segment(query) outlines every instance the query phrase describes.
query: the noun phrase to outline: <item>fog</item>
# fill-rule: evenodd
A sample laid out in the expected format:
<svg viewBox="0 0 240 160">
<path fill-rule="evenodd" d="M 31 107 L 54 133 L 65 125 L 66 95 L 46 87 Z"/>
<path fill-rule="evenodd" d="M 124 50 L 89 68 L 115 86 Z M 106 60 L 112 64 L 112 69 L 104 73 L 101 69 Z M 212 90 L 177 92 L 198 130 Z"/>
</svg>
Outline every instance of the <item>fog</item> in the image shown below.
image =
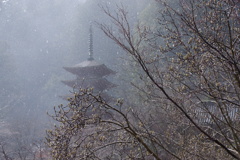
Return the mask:
<svg viewBox="0 0 240 160">
<path fill-rule="evenodd" d="M 0 97 L 0 135 L 1 139 L 5 139 L 4 143 L 8 146 L 10 144 L 14 146 L 20 141 L 25 144 L 30 143 L 35 139 L 41 139 L 44 137 L 45 129 L 51 125 L 51 119 L 45 112 L 51 113 L 54 105 L 55 106 L 66 102 L 58 96 L 68 94 L 71 89 L 62 84 L 60 80 L 69 79 L 73 76 L 63 69 L 64 66 L 72 66 L 77 63 L 84 61 L 88 58 L 88 41 L 89 27 L 90 23 L 98 22 L 103 23 L 110 23 L 99 7 L 99 5 L 108 6 L 113 8 L 120 3 L 127 6 L 138 6 L 130 8 L 131 20 L 136 19 L 137 11 L 144 7 L 144 3 L 137 3 L 136 1 L 118 0 L 70 0 L 40 0 L 36 1 L 32 0 L 2 0 L 0 4 L 0 31 L 1 35 L 0 42 L 0 75 L 0 88 L 1 92 Z M 118 70 L 118 64 L 122 64 L 119 60 L 119 52 L 123 52 L 114 44 L 93 24 L 94 58 L 105 64 L 114 70 Z M 14 142 L 9 143 L 6 139 L 10 139 Z"/>
<path fill-rule="evenodd" d="M 15 112 L 20 115 L 29 116 L 32 114 L 37 114 L 47 109 L 48 105 L 52 105 L 56 103 L 57 91 L 54 95 L 52 88 L 56 90 L 57 83 L 51 86 L 50 81 L 54 76 L 61 75 L 60 70 L 63 64 L 67 64 L 67 57 L 72 53 L 74 40 L 74 27 L 77 27 L 77 17 L 78 12 L 77 7 L 83 3 L 79 1 L 72 1 L 72 3 L 67 3 L 67 1 L 42 1 L 36 2 L 23 0 L 21 1 L 15 1 L 11 0 L 3 3 L 1 11 L 1 41 L 7 44 L 8 48 L 7 50 L 9 62 L 5 63 L 11 63 L 13 73 L 9 73 L 14 80 L 14 85 L 20 97 L 17 100 L 19 104 L 15 104 L 14 109 L 10 112 Z"/>
</svg>

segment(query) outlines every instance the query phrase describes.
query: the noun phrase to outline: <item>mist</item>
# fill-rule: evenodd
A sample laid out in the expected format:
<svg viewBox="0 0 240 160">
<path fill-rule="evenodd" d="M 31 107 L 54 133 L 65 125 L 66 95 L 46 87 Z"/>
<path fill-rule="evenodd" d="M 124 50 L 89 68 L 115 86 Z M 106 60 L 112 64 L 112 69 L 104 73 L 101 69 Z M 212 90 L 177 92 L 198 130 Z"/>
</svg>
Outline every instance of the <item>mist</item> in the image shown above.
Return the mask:
<svg viewBox="0 0 240 160">
<path fill-rule="evenodd" d="M 29 145 L 37 141 L 43 143 L 42 139 L 44 139 L 46 129 L 52 125 L 51 118 L 46 114 L 53 112 L 53 107 L 66 102 L 59 97 L 66 94 L 72 90 L 60 82 L 61 80 L 68 79 L 73 76 L 63 69 L 64 66 L 72 66 L 85 60 L 88 58 L 88 39 L 90 22 L 93 24 L 93 39 L 94 57 L 96 60 L 109 66 L 114 70 L 118 70 L 118 64 L 122 64 L 119 60 L 119 52 L 123 52 L 100 31 L 94 23 L 96 22 L 103 23 L 110 23 L 107 18 L 100 9 L 99 5 L 115 7 L 117 3 L 135 5 L 136 1 L 130 2 L 126 0 L 122 1 L 104 0 L 99 1 L 95 0 L 43 0 L 39 1 L 27 0 L 2 0 L 0 3 L 0 31 L 1 35 L 0 42 L 0 67 L 0 87 L 1 91 L 0 98 L 0 138 L 5 145 L 10 150 L 14 150 L 11 148 L 21 148 L 21 145 Z M 140 3 L 130 13 L 133 22 L 136 18 L 138 10 L 142 9 L 145 5 Z"/>
</svg>

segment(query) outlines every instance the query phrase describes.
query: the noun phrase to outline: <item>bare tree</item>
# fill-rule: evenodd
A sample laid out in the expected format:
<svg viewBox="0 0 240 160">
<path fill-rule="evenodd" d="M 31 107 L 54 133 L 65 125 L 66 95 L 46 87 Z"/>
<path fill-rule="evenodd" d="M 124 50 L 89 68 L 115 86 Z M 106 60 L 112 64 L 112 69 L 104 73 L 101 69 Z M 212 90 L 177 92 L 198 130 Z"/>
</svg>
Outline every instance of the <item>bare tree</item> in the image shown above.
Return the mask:
<svg viewBox="0 0 240 160">
<path fill-rule="evenodd" d="M 15 122 L 14 126 L 9 124 L 5 126 L 4 125 L 1 129 L 0 144 L 0 159 L 7 160 L 16 160 L 14 159 L 24 160 L 28 159 L 37 160 L 49 159 L 48 151 L 45 146 L 46 146 L 44 142 L 43 137 L 39 131 L 33 129 L 33 128 L 36 124 L 33 120 L 31 121 L 23 121 L 18 119 L 18 122 Z"/>
<path fill-rule="evenodd" d="M 162 5 L 164 9 L 158 19 L 159 28 L 153 29 L 147 26 L 138 25 L 133 29 L 128 20 L 126 10 L 120 6 L 114 14 L 106 7 L 102 7 L 104 12 L 111 18 L 114 27 L 102 24 L 98 24 L 104 33 L 131 56 L 136 63 L 136 67 L 140 68 L 142 72 L 137 75 L 141 84 L 133 84 L 139 91 L 148 97 L 146 103 L 137 103 L 138 107 L 125 106 L 122 100 L 118 100 L 116 104 L 107 103 L 98 95 L 93 94 L 92 90 L 80 90 L 73 99 L 70 99 L 68 106 L 60 106 L 55 111 L 54 119 L 61 123 L 52 130 L 48 131 L 48 144 L 51 148 L 53 157 L 59 159 L 159 159 L 240 159 L 239 115 L 240 89 L 240 56 L 239 52 L 240 40 L 239 2 L 234 0 L 221 1 L 211 0 L 175 0 L 174 4 L 161 0 L 155 1 Z"/>
</svg>

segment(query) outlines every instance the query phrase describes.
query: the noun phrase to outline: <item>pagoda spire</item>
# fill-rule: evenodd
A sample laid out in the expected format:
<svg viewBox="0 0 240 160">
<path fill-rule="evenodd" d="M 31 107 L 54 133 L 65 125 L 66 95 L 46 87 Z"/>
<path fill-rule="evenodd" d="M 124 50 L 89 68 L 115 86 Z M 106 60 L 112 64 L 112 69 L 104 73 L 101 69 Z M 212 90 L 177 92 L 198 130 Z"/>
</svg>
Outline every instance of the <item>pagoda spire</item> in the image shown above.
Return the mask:
<svg viewBox="0 0 240 160">
<path fill-rule="evenodd" d="M 90 61 L 94 60 L 93 55 L 93 35 L 92 24 L 90 24 L 89 35 L 89 56 L 88 60 Z"/>
<path fill-rule="evenodd" d="M 112 96 L 108 96 L 106 92 L 110 89 L 114 87 L 116 87 L 116 85 L 108 81 L 105 77 L 112 74 L 113 74 L 117 73 L 105 66 L 105 65 L 94 60 L 93 55 L 93 33 L 92 26 L 90 23 L 89 36 L 89 57 L 87 60 L 77 64 L 71 67 L 63 67 L 65 70 L 77 76 L 76 77 L 76 78 L 72 80 L 67 80 L 61 81 L 66 85 L 71 87 L 75 90 L 76 88 L 77 90 L 81 89 L 94 88 L 96 93 L 101 93 L 107 99 L 105 100 L 110 100 Z M 64 99 L 68 98 L 69 96 L 63 96 Z M 75 97 L 71 94 L 70 97 Z"/>
</svg>

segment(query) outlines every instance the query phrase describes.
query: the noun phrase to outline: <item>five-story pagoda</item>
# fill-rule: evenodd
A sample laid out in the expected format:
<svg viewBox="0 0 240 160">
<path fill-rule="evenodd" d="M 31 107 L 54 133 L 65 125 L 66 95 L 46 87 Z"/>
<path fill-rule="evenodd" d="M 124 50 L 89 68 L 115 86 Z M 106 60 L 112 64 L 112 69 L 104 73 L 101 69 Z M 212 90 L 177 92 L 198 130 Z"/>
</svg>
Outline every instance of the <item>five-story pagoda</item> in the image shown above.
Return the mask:
<svg viewBox="0 0 240 160">
<path fill-rule="evenodd" d="M 67 80 L 61 81 L 65 84 L 73 88 L 74 89 L 80 89 L 93 88 L 94 92 L 98 92 L 103 93 L 107 90 L 115 86 L 116 85 L 108 81 L 105 77 L 112 74 L 115 74 L 115 72 L 104 65 L 94 60 L 93 55 L 93 39 L 92 28 L 90 25 L 89 44 L 89 57 L 87 60 L 75 65 L 71 67 L 63 67 L 65 70 L 77 76 L 74 80 Z M 69 96 L 64 96 L 65 98 L 69 98 Z"/>
</svg>

